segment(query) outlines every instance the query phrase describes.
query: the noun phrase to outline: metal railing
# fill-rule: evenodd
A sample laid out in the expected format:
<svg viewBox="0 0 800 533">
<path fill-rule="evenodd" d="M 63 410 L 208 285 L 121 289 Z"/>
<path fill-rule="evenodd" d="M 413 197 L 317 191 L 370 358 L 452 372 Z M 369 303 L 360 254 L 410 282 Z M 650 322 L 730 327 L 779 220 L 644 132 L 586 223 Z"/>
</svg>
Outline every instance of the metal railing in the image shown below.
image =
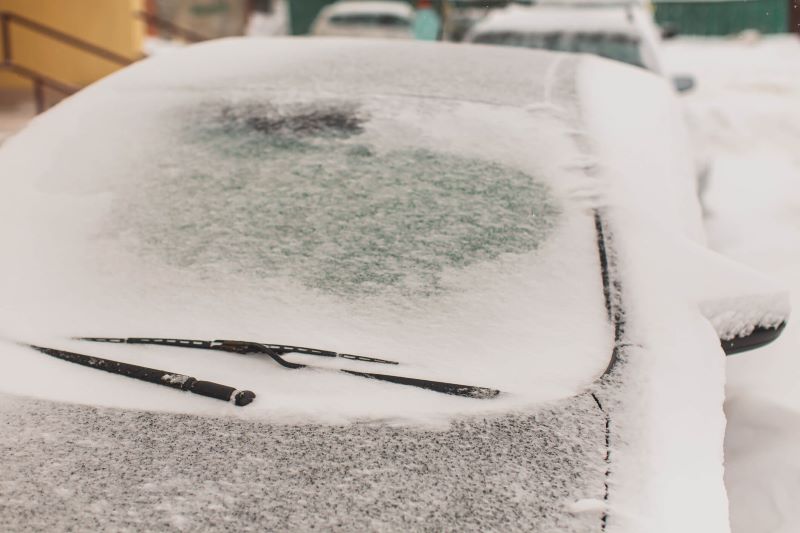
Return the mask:
<svg viewBox="0 0 800 533">
<path fill-rule="evenodd" d="M 136 61 L 136 59 L 127 58 L 112 51 L 12 12 L 0 11 L 0 32 L 3 51 L 1 69 L 5 69 L 32 81 L 37 113 L 44 111 L 46 107 L 44 88 L 46 87 L 68 96 L 78 91 L 80 87 L 65 83 L 35 69 L 21 65 L 14 60 L 11 32 L 12 25 L 18 25 L 53 40 L 83 51 L 121 66 L 126 66 Z"/>
</svg>

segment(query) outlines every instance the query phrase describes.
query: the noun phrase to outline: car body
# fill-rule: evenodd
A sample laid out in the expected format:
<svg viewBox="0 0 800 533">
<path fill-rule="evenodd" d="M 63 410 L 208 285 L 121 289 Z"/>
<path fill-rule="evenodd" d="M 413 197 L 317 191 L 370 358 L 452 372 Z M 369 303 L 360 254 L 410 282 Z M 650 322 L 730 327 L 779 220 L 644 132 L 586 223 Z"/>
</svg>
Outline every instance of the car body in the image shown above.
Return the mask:
<svg viewBox="0 0 800 533">
<path fill-rule="evenodd" d="M 410 39 L 414 37 L 412 27 L 414 16 L 414 9 L 406 2 L 387 0 L 368 0 L 364 1 L 352 0 L 340 0 L 322 9 L 312 24 L 311 34 L 317 36 L 333 36 Z"/>
<path fill-rule="evenodd" d="M 0 519 L 11 529 L 156 529 L 190 527 L 266 530 L 676 531 L 688 521 L 700 531 L 724 531 L 728 522 L 722 470 L 724 356 L 719 342 L 779 330 L 789 310 L 786 295 L 758 276 L 706 250 L 684 128 L 673 92 L 663 78 L 595 57 L 496 47 L 351 39 L 230 39 L 193 46 L 131 66 L 58 105 L 1 147 L 0 243 L 6 251 L 0 286 L 3 338 L 195 375 L 253 390 L 259 397 L 245 408 L 77 366 L 7 341 L 0 350 L 0 404 L 2 468 Z M 502 394 L 494 399 L 463 398 L 318 368 L 286 369 L 263 357 L 159 346 L 87 345 L 78 335 L 228 338 L 313 346 L 399 361 L 383 373 L 497 388 Z M 376 372 L 374 363 L 294 354 L 295 360 L 319 367 Z M 660 131 L 659 143 L 644 133 Z"/>
</svg>

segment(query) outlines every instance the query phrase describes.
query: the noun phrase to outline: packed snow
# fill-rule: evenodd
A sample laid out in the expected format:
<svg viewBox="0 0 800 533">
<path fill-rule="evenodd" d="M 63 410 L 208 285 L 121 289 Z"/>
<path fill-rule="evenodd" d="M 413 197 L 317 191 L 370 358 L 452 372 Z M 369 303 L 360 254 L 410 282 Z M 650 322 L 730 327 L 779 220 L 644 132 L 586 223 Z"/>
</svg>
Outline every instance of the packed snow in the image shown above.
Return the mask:
<svg viewBox="0 0 800 533">
<path fill-rule="evenodd" d="M 679 39 L 666 46 L 666 57 L 672 71 L 691 72 L 698 78 L 698 89 L 684 99 L 715 156 L 709 190 L 705 196 L 709 242 L 712 247 L 775 278 L 790 290 L 795 309 L 800 308 L 800 150 L 800 39 L 794 36 L 761 37 L 756 34 L 746 34 L 734 39 Z M 768 347 L 727 359 L 726 411 L 727 419 L 725 476 L 730 504 L 731 527 L 734 533 L 793 533 L 799 528 L 800 510 L 796 504 L 800 488 L 800 460 L 797 452 L 800 439 L 800 335 L 800 314 L 794 314 L 781 338 Z"/>
<path fill-rule="evenodd" d="M 612 460 L 608 531 L 645 531 L 655 533 L 679 531 L 725 532 L 728 524 L 722 468 L 724 359 L 715 330 L 700 312 L 701 286 L 707 294 L 730 294 L 730 265 L 717 263 L 713 254 L 704 248 L 700 206 L 696 196 L 696 180 L 687 133 L 674 90 L 665 78 L 617 62 L 614 71 L 601 69 L 601 62 L 593 62 L 580 73 L 588 140 L 596 155 L 593 173 L 602 183 L 602 204 L 607 206 L 620 278 L 625 317 L 625 374 L 620 402 L 612 411 Z"/>
</svg>

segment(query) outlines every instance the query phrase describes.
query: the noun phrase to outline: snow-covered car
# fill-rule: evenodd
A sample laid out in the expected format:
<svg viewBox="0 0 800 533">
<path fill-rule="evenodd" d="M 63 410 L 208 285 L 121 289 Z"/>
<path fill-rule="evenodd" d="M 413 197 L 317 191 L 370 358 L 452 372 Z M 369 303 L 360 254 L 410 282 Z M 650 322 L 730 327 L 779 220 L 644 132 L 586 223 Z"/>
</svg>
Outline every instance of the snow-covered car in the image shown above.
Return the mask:
<svg viewBox="0 0 800 533">
<path fill-rule="evenodd" d="M 321 10 L 312 24 L 311 34 L 318 36 L 361 37 L 410 39 L 414 38 L 413 31 L 414 10 L 408 2 L 397 0 L 339 0 Z"/>
<path fill-rule="evenodd" d="M 466 42 L 501 45 L 593 54 L 644 68 L 663 75 L 660 47 L 661 32 L 646 6 L 638 3 L 608 3 L 602 2 L 577 4 L 552 2 L 533 6 L 514 5 L 492 11 L 483 19 L 474 25 L 465 38 Z M 690 90 L 694 85 L 693 79 L 687 76 L 677 76 L 672 80 L 679 91 Z"/>
<path fill-rule="evenodd" d="M 672 88 L 661 78 L 601 58 L 519 49 L 400 41 L 287 39 L 221 39 L 138 62 L 65 100 L 0 147 L 0 246 L 5 252 L 0 268 L 0 450 L 0 518 L 6 530 L 152 530 L 173 529 L 399 531 L 413 530 L 620 532 L 725 531 L 727 514 L 722 465 L 724 354 L 762 345 L 778 335 L 790 309 L 785 294 L 762 277 L 706 249 L 686 139 Z"/>
</svg>

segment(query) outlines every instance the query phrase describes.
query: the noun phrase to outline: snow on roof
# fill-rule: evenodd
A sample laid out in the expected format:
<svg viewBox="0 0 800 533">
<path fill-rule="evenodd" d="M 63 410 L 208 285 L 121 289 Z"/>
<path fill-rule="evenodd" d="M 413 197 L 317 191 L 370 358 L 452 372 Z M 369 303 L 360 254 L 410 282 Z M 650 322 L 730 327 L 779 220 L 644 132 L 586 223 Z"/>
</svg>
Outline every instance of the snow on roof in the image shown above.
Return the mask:
<svg viewBox="0 0 800 533">
<path fill-rule="evenodd" d="M 354 0 L 338 1 L 325 8 L 325 14 L 329 16 L 349 14 L 359 14 L 394 15 L 403 18 L 411 18 L 414 12 L 413 8 L 407 3 L 402 1 L 389 1 L 367 0 L 362 1 Z"/>
<path fill-rule="evenodd" d="M 498 32 L 552 32 L 575 33 L 581 32 L 622 34 L 632 36 L 638 36 L 640 32 L 626 8 L 618 5 L 593 7 L 566 5 L 561 6 L 553 4 L 529 7 L 512 5 L 504 9 L 494 11 L 476 25 L 472 31 L 473 35 Z"/>
<path fill-rule="evenodd" d="M 231 38 L 185 47 L 178 55 L 142 61 L 106 79 L 103 83 L 108 88 L 118 87 L 150 89 L 154 87 L 168 88 L 201 87 L 208 89 L 255 85 L 287 90 L 299 87 L 329 90 L 346 94 L 402 94 L 467 100 L 521 106 L 541 102 L 548 82 L 547 71 L 565 55 L 541 50 L 516 49 L 493 46 L 465 46 L 455 43 L 428 43 L 417 41 L 374 40 L 347 38 L 256 38 L 247 40 Z"/>
</svg>

